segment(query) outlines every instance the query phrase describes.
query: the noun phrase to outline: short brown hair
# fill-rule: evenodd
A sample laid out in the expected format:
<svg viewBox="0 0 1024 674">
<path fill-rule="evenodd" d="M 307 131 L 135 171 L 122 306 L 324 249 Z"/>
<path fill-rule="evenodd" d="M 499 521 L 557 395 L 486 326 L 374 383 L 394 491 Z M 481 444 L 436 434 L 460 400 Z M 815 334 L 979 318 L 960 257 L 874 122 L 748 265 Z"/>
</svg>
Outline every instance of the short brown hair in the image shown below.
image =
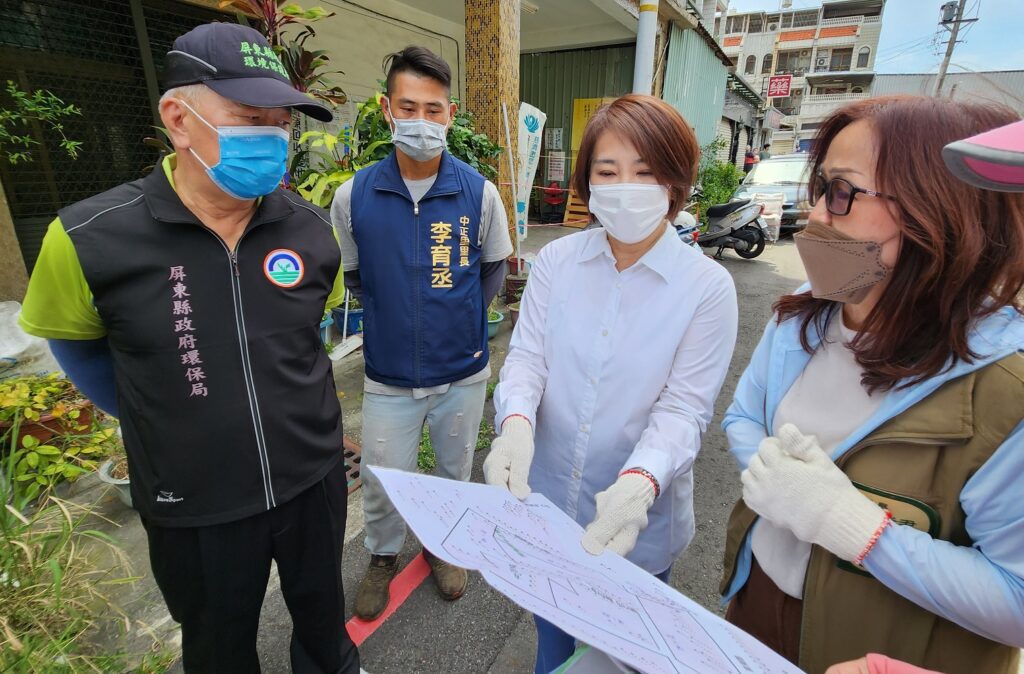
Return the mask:
<svg viewBox="0 0 1024 674">
<path fill-rule="evenodd" d="M 879 140 L 875 189 L 893 196 L 903 243 L 886 289 L 851 346 L 863 371 L 862 384 L 870 391 L 909 387 L 944 371 L 958 361 L 970 362 L 979 355 L 970 350 L 967 334 L 976 321 L 1010 306 L 1021 311 L 1021 292 L 1024 287 L 1024 194 L 1011 194 L 979 189 L 958 180 L 945 168 L 940 151 L 947 144 L 1015 121 L 1018 117 L 1011 109 L 997 105 L 912 96 L 889 96 L 858 101 L 835 111 L 820 127 L 812 154 L 813 176 L 818 173 L 837 134 L 856 120 L 867 120 Z M 801 346 L 809 352 L 808 332 L 812 327 L 822 336 L 828 320 L 840 305 L 804 293 L 782 297 L 775 305 L 779 321 L 792 317 L 801 318 Z"/>
<path fill-rule="evenodd" d="M 594 149 L 599 138 L 606 131 L 617 133 L 632 144 L 660 184 L 668 188 L 670 203 L 667 217 L 671 220 L 685 205 L 696 174 L 700 151 L 695 134 L 679 113 L 663 100 L 647 95 L 630 94 L 616 99 L 596 111 L 586 126 L 576 160 L 576 167 L 570 184 L 585 205 L 590 200 L 589 179 Z"/>
</svg>

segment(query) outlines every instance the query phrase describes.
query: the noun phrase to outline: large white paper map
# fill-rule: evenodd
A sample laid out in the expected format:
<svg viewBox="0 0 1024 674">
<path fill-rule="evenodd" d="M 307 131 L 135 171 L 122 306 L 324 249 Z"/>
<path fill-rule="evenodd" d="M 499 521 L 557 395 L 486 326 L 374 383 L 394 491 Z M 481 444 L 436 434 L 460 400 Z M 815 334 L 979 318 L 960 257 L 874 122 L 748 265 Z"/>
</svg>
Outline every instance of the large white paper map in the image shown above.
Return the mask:
<svg viewBox="0 0 1024 674">
<path fill-rule="evenodd" d="M 796 673 L 801 671 L 753 638 L 619 556 L 607 551 L 598 557 L 587 554 L 579 544 L 583 529 L 544 497 L 534 493 L 522 503 L 504 489 L 373 467 L 391 500 L 425 547 L 449 563 L 479 571 L 489 584 L 528 611 L 541 616 L 586 643 L 646 674 L 678 673 L 727 674 Z"/>
</svg>

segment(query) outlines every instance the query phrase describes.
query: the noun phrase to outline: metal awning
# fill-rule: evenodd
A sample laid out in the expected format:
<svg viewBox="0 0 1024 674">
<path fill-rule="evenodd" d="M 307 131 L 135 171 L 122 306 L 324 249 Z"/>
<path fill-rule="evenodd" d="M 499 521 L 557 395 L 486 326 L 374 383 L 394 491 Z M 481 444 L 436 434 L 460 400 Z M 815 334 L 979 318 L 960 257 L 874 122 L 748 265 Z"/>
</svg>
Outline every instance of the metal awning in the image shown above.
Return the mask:
<svg viewBox="0 0 1024 674">
<path fill-rule="evenodd" d="M 739 75 L 733 72 L 729 72 L 727 85 L 728 89 L 753 105 L 759 108 L 764 102 L 764 98 L 756 92 L 752 85 Z"/>
</svg>

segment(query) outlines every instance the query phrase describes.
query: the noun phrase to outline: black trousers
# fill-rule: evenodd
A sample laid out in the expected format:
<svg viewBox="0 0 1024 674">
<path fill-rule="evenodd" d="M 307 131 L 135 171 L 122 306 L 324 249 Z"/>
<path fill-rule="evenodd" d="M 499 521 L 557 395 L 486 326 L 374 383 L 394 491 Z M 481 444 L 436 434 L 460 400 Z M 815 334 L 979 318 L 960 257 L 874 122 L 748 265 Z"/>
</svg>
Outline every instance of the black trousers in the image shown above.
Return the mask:
<svg viewBox="0 0 1024 674">
<path fill-rule="evenodd" d="M 260 672 L 256 643 L 260 614 L 273 559 L 277 564 L 282 594 L 294 623 L 289 652 L 295 674 L 359 674 L 359 655 L 346 630 L 341 564 L 347 509 L 347 483 L 344 464 L 340 459 L 324 479 L 292 500 L 269 511 L 238 521 L 205 527 L 169 528 L 142 522 L 147 530 L 152 571 L 172 617 L 182 625 L 183 667 L 188 674 Z"/>
</svg>

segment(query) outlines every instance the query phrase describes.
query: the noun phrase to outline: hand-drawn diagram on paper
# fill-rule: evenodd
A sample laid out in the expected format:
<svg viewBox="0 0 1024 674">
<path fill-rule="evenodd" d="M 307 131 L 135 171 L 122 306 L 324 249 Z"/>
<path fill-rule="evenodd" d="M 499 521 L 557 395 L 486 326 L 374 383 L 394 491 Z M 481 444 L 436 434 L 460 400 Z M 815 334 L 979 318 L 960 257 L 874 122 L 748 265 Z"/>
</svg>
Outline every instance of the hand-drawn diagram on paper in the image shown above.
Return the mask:
<svg viewBox="0 0 1024 674">
<path fill-rule="evenodd" d="M 801 671 L 754 639 L 621 557 L 607 551 L 598 557 L 587 554 L 579 544 L 582 528 L 539 493 L 522 502 L 498 488 L 372 467 L 399 512 L 427 548 L 450 563 L 480 571 L 487 582 L 525 609 L 548 620 L 579 639 L 646 674 L 734 674 L 797 673 Z"/>
</svg>

